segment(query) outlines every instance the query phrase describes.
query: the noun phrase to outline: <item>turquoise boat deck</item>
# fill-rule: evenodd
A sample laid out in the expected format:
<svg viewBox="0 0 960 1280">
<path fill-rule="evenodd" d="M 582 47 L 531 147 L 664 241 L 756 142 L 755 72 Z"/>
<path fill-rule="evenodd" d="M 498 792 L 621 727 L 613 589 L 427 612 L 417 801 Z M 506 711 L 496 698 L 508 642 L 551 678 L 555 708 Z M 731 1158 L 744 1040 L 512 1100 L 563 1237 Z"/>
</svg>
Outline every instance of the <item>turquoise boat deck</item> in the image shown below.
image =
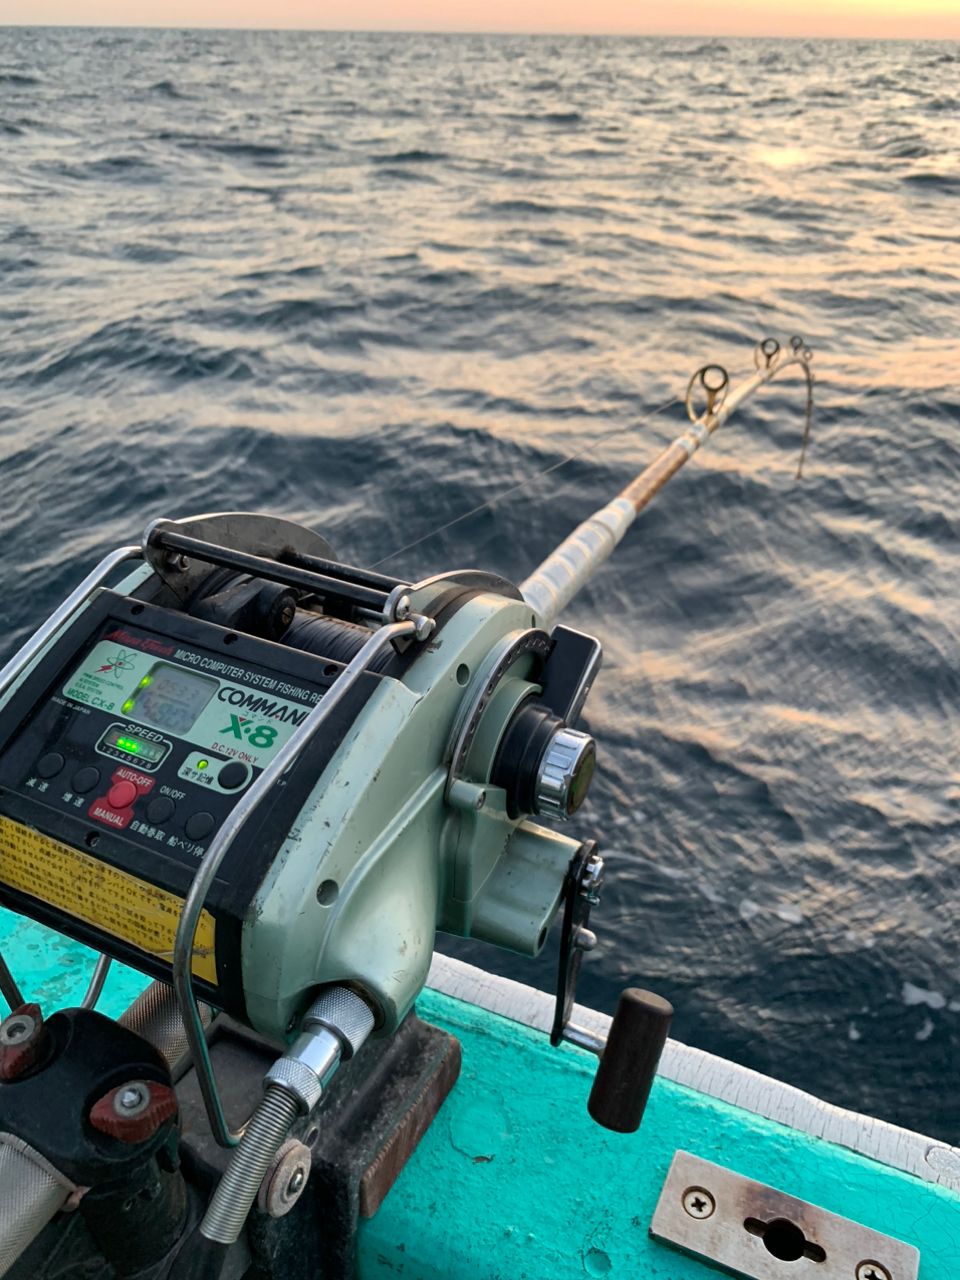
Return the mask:
<svg viewBox="0 0 960 1280">
<path fill-rule="evenodd" d="M 616 1135 L 594 1125 L 585 1109 L 596 1060 L 572 1046 L 554 1050 L 537 1031 L 429 990 L 417 1005 L 419 1014 L 456 1035 L 464 1048 L 461 1080 L 376 1217 L 364 1226 L 360 1274 L 366 1280 L 396 1275 L 408 1280 L 473 1277 L 477 1280 L 555 1280 L 586 1275 L 621 1280 L 708 1280 L 716 1271 L 649 1238 L 649 1224 L 674 1153 L 680 1148 L 917 1246 L 921 1253 L 920 1280 L 952 1280 L 960 1275 L 960 1195 L 661 1078 L 657 1081 L 639 1133 Z M 815 1277 L 821 1267 L 810 1260 L 777 1264 L 771 1256 L 771 1273 Z"/>
<path fill-rule="evenodd" d="M 941 1186 L 662 1077 L 657 1080 L 640 1132 L 616 1136 L 591 1122 L 585 1108 L 596 1062 L 589 1054 L 568 1046 L 554 1051 L 540 1032 L 452 996 L 427 989 L 418 1004 L 419 1015 L 458 1036 L 464 1053 L 461 1078 L 376 1216 L 362 1225 L 358 1266 L 361 1280 L 560 1280 L 582 1276 L 627 1280 L 708 1280 L 716 1271 L 649 1238 L 648 1228 L 674 1152 L 685 1150 L 916 1246 L 921 1251 L 920 1280 L 953 1280 L 960 1275 L 960 1182 Z M 93 963 L 90 952 L 27 921 L 2 913 L 3 950 L 22 985 L 50 1011 L 80 1001 Z M 140 974 L 114 966 L 99 1006 L 106 1013 L 118 1015 L 145 984 Z M 770 1258 L 771 1274 L 815 1278 L 826 1269 L 807 1258 L 788 1264 Z"/>
</svg>

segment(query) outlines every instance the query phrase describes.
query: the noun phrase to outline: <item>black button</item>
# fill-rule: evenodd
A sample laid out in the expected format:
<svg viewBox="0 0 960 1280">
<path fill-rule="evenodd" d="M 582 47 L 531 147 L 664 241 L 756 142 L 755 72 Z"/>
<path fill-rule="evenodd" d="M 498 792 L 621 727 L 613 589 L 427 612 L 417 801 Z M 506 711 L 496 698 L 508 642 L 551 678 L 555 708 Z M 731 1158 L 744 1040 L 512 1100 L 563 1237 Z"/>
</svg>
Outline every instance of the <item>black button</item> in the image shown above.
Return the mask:
<svg viewBox="0 0 960 1280">
<path fill-rule="evenodd" d="M 93 790 L 100 781 L 100 770 L 91 766 L 80 768 L 74 775 L 71 782 L 72 790 L 78 794 L 85 794 Z"/>
<path fill-rule="evenodd" d="M 217 823 L 213 815 L 205 811 L 201 811 L 192 815 L 185 824 L 185 834 L 193 840 L 201 840 L 211 832 Z"/>
<path fill-rule="evenodd" d="M 225 765 L 219 772 L 217 780 L 221 787 L 228 790 L 238 789 L 245 784 L 250 774 L 248 766 L 240 762 L 235 761 Z"/>
<path fill-rule="evenodd" d="M 159 796 L 152 800 L 147 807 L 146 816 L 149 822 L 155 824 L 163 823 L 172 816 L 176 807 L 174 800 L 166 796 Z"/>
<path fill-rule="evenodd" d="M 60 772 L 64 768 L 65 760 L 61 753 L 51 752 L 41 757 L 36 764 L 35 771 L 42 778 L 51 778 Z"/>
</svg>

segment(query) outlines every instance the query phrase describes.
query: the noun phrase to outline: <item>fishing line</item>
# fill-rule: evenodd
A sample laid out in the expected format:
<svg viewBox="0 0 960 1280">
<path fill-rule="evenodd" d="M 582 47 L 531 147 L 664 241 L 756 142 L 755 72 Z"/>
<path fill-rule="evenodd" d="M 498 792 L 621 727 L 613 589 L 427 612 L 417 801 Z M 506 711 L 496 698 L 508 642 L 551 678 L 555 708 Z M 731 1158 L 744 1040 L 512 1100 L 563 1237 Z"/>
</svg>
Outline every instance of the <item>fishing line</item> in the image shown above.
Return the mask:
<svg viewBox="0 0 960 1280">
<path fill-rule="evenodd" d="M 683 396 L 673 398 L 649 412 L 644 418 L 639 421 L 612 428 L 592 438 L 589 443 L 518 482 L 491 498 L 393 551 L 368 567 L 373 571 L 387 562 L 487 510 L 493 510 L 500 502 L 519 493 L 570 463 L 582 457 L 603 442 L 616 436 L 636 429 L 676 405 L 683 403 Z"/>
<path fill-rule="evenodd" d="M 801 450 L 795 479 L 802 479 L 804 464 L 811 432 L 813 408 L 813 391 L 814 379 L 808 363 L 803 363 L 801 366 L 805 374 L 807 395 L 806 400 L 804 429 L 801 446 Z"/>
<path fill-rule="evenodd" d="M 524 491 L 541 480 L 557 472 L 563 467 L 591 452 L 603 442 L 647 424 L 653 419 L 679 404 L 685 404 L 692 419 L 696 416 L 692 409 L 692 397 L 695 381 L 699 378 L 708 395 L 708 415 L 715 406 L 719 408 L 721 401 L 703 380 L 703 373 L 717 367 L 726 380 L 722 389 L 724 395 L 730 376 L 719 366 L 706 366 L 694 375 L 684 396 L 676 396 L 653 409 L 640 420 L 612 428 L 595 436 L 581 448 L 568 454 L 481 503 L 394 550 L 367 567 L 374 570 L 435 537 L 486 511 L 491 511 L 503 501 Z M 807 398 L 804 431 L 796 478 L 801 478 L 812 422 L 813 396 L 813 377 L 808 365 L 812 355 L 801 339 L 793 338 L 791 344 L 793 357 L 802 357 L 800 363 L 806 376 Z M 757 345 L 754 364 L 759 368 L 761 357 L 769 367 L 780 359 L 780 346 L 773 339 Z M 749 370 L 738 370 L 732 376 L 739 377 Z"/>
</svg>

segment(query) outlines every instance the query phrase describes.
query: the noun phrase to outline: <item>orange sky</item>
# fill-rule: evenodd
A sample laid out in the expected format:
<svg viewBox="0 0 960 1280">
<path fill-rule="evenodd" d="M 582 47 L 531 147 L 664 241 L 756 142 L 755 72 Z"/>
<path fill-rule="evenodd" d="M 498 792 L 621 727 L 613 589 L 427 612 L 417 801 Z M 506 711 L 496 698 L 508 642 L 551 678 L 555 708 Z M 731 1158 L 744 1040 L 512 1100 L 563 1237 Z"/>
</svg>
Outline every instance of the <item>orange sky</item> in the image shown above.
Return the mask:
<svg viewBox="0 0 960 1280">
<path fill-rule="evenodd" d="M 960 0 L 673 0 L 644 4 L 642 0 L 0 0 L 0 23 L 246 27 L 280 27 L 338 29 L 436 30 L 713 34 L 822 35 L 960 39 Z"/>
</svg>

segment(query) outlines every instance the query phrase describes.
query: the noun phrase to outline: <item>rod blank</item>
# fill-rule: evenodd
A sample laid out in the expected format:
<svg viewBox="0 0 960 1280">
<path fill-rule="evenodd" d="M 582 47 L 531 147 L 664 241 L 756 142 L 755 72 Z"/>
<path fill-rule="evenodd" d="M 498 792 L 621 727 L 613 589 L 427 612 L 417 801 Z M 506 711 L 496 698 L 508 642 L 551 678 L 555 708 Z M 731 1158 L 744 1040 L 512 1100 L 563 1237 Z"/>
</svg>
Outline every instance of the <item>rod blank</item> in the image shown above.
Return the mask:
<svg viewBox="0 0 960 1280">
<path fill-rule="evenodd" d="M 811 353 L 795 338 L 790 353 L 781 350 L 775 340 L 767 339 L 754 352 L 758 370 L 727 395 L 727 387 L 712 375 L 721 371 L 718 366 L 705 366 L 692 378 L 686 399 L 693 423 L 624 488 L 618 497 L 588 518 L 521 584 L 521 593 L 546 626 L 551 626 L 568 603 L 590 579 L 618 545 L 636 517 L 734 411 L 760 387 L 791 366 L 803 367 L 810 389 L 812 378 L 808 365 Z M 707 409 L 696 418 L 690 409 L 692 394 L 698 375 L 707 397 Z"/>
</svg>

